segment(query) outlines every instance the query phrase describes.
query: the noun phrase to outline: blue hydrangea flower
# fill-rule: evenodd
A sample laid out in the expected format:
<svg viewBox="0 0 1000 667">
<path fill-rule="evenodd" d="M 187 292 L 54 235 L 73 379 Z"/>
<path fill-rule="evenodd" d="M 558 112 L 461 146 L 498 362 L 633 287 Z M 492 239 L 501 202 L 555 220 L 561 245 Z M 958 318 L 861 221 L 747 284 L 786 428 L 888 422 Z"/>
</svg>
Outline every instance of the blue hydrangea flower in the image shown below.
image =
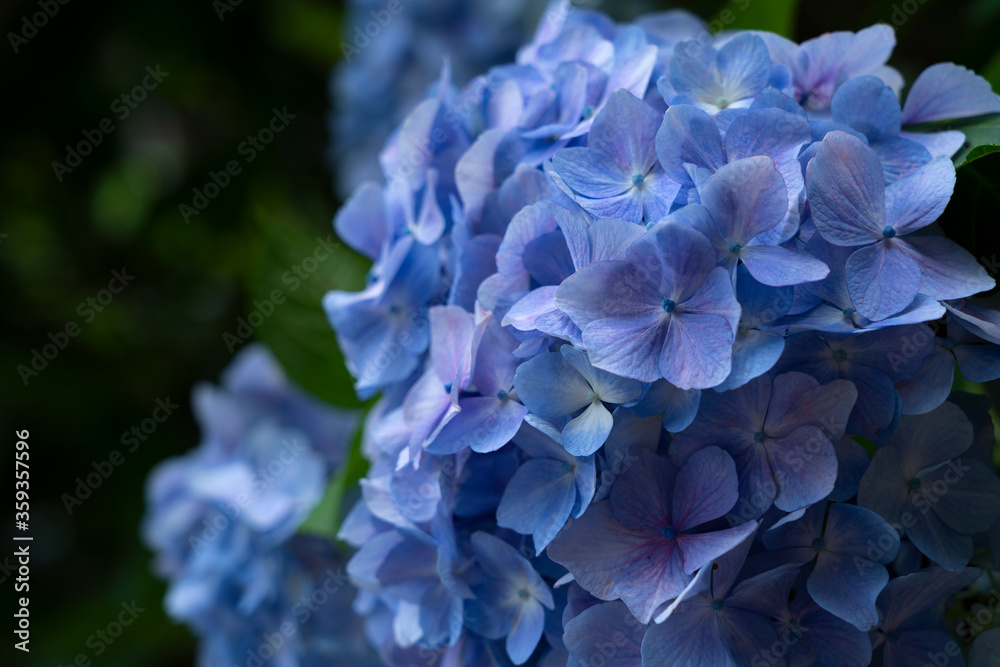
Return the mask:
<svg viewBox="0 0 1000 667">
<path fill-rule="evenodd" d="M 771 62 L 766 46 L 759 36 L 741 33 L 717 49 L 706 41 L 692 40 L 682 42 L 676 46 L 670 64 L 669 87 L 664 80 L 660 86 L 661 93 L 671 106 L 679 104 L 692 104 L 708 112 L 749 106 L 755 96 L 767 85 L 771 72 Z"/>
<path fill-rule="evenodd" d="M 766 612 L 762 612 L 761 599 L 776 587 L 797 574 L 797 568 L 789 566 L 768 571 L 736 582 L 752 541 L 749 535 L 743 543 L 718 559 L 698 576 L 698 591 L 689 593 L 684 599 L 660 624 L 652 626 L 643 638 L 642 653 L 644 663 L 673 666 L 693 665 L 751 664 L 762 659 L 766 651 L 778 643 L 777 635 Z"/>
<path fill-rule="evenodd" d="M 650 383 L 662 377 L 681 389 L 706 388 L 719 384 L 729 374 L 732 342 L 739 317 L 739 308 L 727 271 L 716 266 L 714 249 L 701 233 L 680 224 L 666 223 L 655 226 L 629 247 L 625 261 L 596 262 L 580 270 L 561 284 L 556 292 L 556 304 L 579 327 L 591 362 L 597 368 Z"/>
<path fill-rule="evenodd" d="M 596 117 L 588 137 L 588 147 L 563 148 L 553 156 L 553 168 L 559 176 L 574 192 L 576 201 L 591 214 L 598 218 L 611 218 L 634 222 L 657 222 L 667 214 L 680 186 L 666 175 L 658 164 L 655 148 L 655 138 L 662 121 L 660 114 L 626 90 L 619 90 L 612 94 L 607 103 Z"/>
<path fill-rule="evenodd" d="M 774 504 L 784 511 L 794 511 L 818 502 L 832 491 L 837 475 L 837 460 L 833 443 L 839 440 L 857 398 L 857 391 L 852 383 L 839 379 L 821 385 L 811 376 L 800 373 L 784 373 L 772 380 L 766 376 L 759 377 L 737 389 L 722 393 L 704 393 L 697 416 L 688 428 L 676 435 L 670 446 L 671 459 L 679 463 L 688 460 L 693 453 L 710 446 L 720 446 L 734 458 L 739 478 L 739 500 L 733 513 L 741 521 L 759 518 Z"/>
<path fill-rule="evenodd" d="M 622 599 L 640 622 L 648 623 L 658 608 L 681 593 L 697 570 L 732 548 L 757 528 L 755 522 L 708 532 L 694 532 L 698 527 L 717 519 L 731 509 L 737 499 L 737 483 L 735 467 L 730 456 L 718 448 L 710 447 L 696 453 L 679 469 L 668 460 L 640 447 L 632 451 L 637 460 L 617 477 L 609 499 L 596 503 L 579 519 L 572 522 L 549 546 L 549 557 L 567 567 L 581 585 L 593 595 L 603 600 Z"/>
<path fill-rule="evenodd" d="M 899 539 L 894 529 L 874 513 L 856 505 L 835 503 L 826 508 L 822 502 L 805 509 L 789 514 L 764 534 L 763 540 L 766 548 L 776 551 L 780 559 L 802 565 L 815 559 L 815 565 L 807 580 L 807 589 L 811 597 L 819 606 L 863 631 L 871 630 L 879 622 L 875 604 L 876 598 L 890 578 L 885 566 L 895 559 L 899 546 Z M 870 542 L 880 545 L 883 538 L 886 544 L 872 549 Z"/>
<path fill-rule="evenodd" d="M 487 638 L 496 639 L 506 637 L 506 654 L 515 665 L 524 664 L 536 648 L 544 630 L 544 608 L 554 608 L 552 592 L 528 561 L 507 543 L 492 535 L 477 531 L 471 538 L 471 548 L 485 576 L 484 581 L 473 589 L 476 598 L 468 603 L 469 624 L 474 631 Z"/>
<path fill-rule="evenodd" d="M 930 559 L 950 571 L 961 571 L 972 557 L 974 534 L 984 532 L 1000 517 L 1000 480 L 980 462 L 962 457 L 972 444 L 973 429 L 965 415 L 953 403 L 946 403 L 924 415 L 903 417 L 885 446 L 876 453 L 868 470 L 862 479 L 858 495 L 858 504 L 877 513 L 905 533 L 917 548 Z"/>
<path fill-rule="evenodd" d="M 622 404 L 636 401 L 642 394 L 642 384 L 636 381 L 620 377 L 593 367 L 588 360 L 586 353 L 571 346 L 562 346 L 558 352 L 539 355 L 521 365 L 514 379 L 514 385 L 518 396 L 532 413 L 550 421 L 568 417 L 583 409 L 583 413 L 574 417 L 561 428 L 562 442 L 567 452 L 575 456 L 589 456 L 599 449 L 611 432 L 613 421 L 611 413 L 604 404 Z"/>
<path fill-rule="evenodd" d="M 716 245 L 720 265 L 734 270 L 737 262 L 743 264 L 754 279 L 768 286 L 785 286 L 811 282 L 826 277 L 830 270 L 823 262 L 806 252 L 795 248 L 763 243 L 759 240 L 781 222 L 786 215 L 788 198 L 784 181 L 771 158 L 760 156 L 731 162 L 722 167 L 697 188 L 700 200 L 715 222 L 711 229 L 704 229 L 703 225 L 696 226 Z"/>
<path fill-rule="evenodd" d="M 947 633 L 941 612 L 945 599 L 973 582 L 981 573 L 975 568 L 966 568 L 954 573 L 934 567 L 893 579 L 888 583 L 877 599 L 881 618 L 878 628 L 871 634 L 875 651 L 880 653 L 885 664 L 907 664 L 925 662 L 929 656 L 943 655 L 945 660 L 961 657 L 950 646 L 957 648 L 955 640 Z"/>
<path fill-rule="evenodd" d="M 862 246 L 847 259 L 846 278 L 852 300 L 861 314 L 874 322 L 895 314 L 909 305 L 919 292 L 936 299 L 960 298 L 992 288 L 995 283 L 967 252 L 951 241 L 938 236 L 902 237 L 928 225 L 938 218 L 950 198 L 954 183 L 954 168 L 949 159 L 937 158 L 908 177 L 884 187 L 881 165 L 876 154 L 855 137 L 841 132 L 832 132 L 826 137 L 808 168 L 808 190 L 813 219 L 820 234 L 831 243 L 843 246 Z"/>
<path fill-rule="evenodd" d="M 577 519 L 585 512 L 595 494 L 596 474 L 593 456 L 580 457 L 574 456 L 556 442 L 529 426 L 524 426 L 516 441 L 517 446 L 530 456 L 517 470 L 511 478 L 496 509 L 497 524 L 524 534 L 533 535 L 535 553 L 541 553 L 563 527 L 571 515 Z"/>
</svg>

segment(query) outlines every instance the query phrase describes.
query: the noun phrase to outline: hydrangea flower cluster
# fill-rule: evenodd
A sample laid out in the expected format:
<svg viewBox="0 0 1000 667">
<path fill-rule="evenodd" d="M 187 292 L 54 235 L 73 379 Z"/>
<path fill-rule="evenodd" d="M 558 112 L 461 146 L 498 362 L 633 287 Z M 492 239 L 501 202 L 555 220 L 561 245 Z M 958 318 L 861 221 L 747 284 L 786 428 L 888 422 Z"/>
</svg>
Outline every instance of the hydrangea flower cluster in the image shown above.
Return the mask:
<svg viewBox="0 0 1000 667">
<path fill-rule="evenodd" d="M 681 11 L 647 15 L 628 25 L 556 4 L 515 60 L 455 89 L 447 64 L 433 93 L 417 104 L 379 155 L 385 181 L 361 184 L 335 219 L 338 236 L 374 262 L 364 291 L 328 293 L 324 302 L 362 399 L 382 394 L 366 419 L 362 450 L 372 465 L 339 536 L 358 549 L 348 566 L 368 635 L 388 665 L 686 666 L 691 665 L 915 665 L 957 655 L 941 613 L 947 599 L 977 578 L 974 550 L 1000 545 L 1000 482 L 995 475 L 988 407 L 951 390 L 956 362 L 971 381 L 1000 378 L 1000 313 L 981 297 L 995 281 L 935 224 L 952 195 L 962 132 L 940 130 L 940 122 L 1000 112 L 1000 99 L 978 75 L 951 63 L 934 65 L 915 79 L 901 103 L 901 74 L 887 65 L 896 40 L 889 26 L 826 35 L 798 44 L 762 31 L 710 35 L 701 21 Z M 985 634 L 977 653 L 995 656 L 996 641 Z"/>
<path fill-rule="evenodd" d="M 207 667 L 272 664 L 285 666 L 329 664 L 332 658 L 348 658 L 357 666 L 378 664 L 364 661 L 369 648 L 347 629 L 352 625 L 349 587 L 340 554 L 330 541 L 296 532 L 321 498 L 358 422 L 357 413 L 329 408 L 289 385 L 275 359 L 262 347 L 251 346 L 242 350 L 224 375 L 222 387 L 198 386 L 192 400 L 204 435 L 201 445 L 182 457 L 166 461 L 153 471 L 148 486 L 148 512 L 143 528 L 144 538 L 156 556 L 156 569 L 169 583 L 165 604 L 169 616 L 188 625 L 201 639 L 197 664 Z M 343 629 L 341 633 L 329 633 L 331 626 Z"/>
</svg>

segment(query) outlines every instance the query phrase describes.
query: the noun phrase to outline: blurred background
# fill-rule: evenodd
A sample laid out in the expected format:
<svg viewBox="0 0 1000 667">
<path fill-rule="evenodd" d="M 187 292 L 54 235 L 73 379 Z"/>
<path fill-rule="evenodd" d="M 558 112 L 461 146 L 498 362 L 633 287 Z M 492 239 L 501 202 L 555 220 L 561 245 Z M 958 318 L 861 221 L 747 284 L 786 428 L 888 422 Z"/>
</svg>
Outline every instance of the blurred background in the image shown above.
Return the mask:
<svg viewBox="0 0 1000 667">
<path fill-rule="evenodd" d="M 8 626 L 15 598 L 7 528 L 0 535 L 0 581 L 4 614 L 0 664 L 70 665 L 82 653 L 97 665 L 161 667 L 193 664 L 194 640 L 162 613 L 163 584 L 150 575 L 150 556 L 139 540 L 145 478 L 153 464 L 197 445 L 199 434 L 188 401 L 193 383 L 216 378 L 248 337 L 269 344 L 297 384 L 336 405 L 359 406 L 319 301 L 326 290 L 361 288 L 368 262 L 341 246 L 326 261 L 303 261 L 335 242 L 330 221 L 351 184 L 372 173 L 374 152 L 400 115 L 400 99 L 419 94 L 433 82 L 446 51 L 473 51 L 471 60 L 454 53 L 457 84 L 493 63 L 509 60 L 545 7 L 537 0 L 493 4 L 488 22 L 453 18 L 474 2 L 403 0 L 404 11 L 416 12 L 354 54 L 348 49 L 358 17 L 387 3 L 256 0 L 155 1 L 5 0 L 0 9 L 4 122 L 0 148 L 0 274 L 4 339 L 0 351 L 0 440 L 5 471 L 13 467 L 14 430 L 28 429 L 31 449 L 31 654 L 14 651 Z M 697 0 L 673 3 L 581 1 L 625 21 L 642 9 L 685 8 L 710 21 L 711 28 L 764 28 L 801 40 L 832 30 L 856 30 L 880 21 L 896 25 L 899 44 L 891 61 L 910 82 L 927 65 L 948 60 L 976 69 L 1000 91 L 1000 0 L 844 0 L 834 3 L 757 0 Z M 942 226 L 995 274 L 1000 266 L 995 238 L 1000 207 L 1000 156 L 964 168 Z M 143 610 L 131 626 L 111 642 L 93 638 L 131 602 Z M 12 474 L 0 486 L 5 525 L 14 526 L 7 499 L 13 494 Z M 77 490 L 80 477 L 111 469 L 87 495 Z M 159 402 L 175 405 L 161 423 L 150 419 Z M 275 288 L 289 297 L 282 305 L 267 306 Z M 123 453 L 120 464 L 106 464 L 115 449 Z"/>
</svg>

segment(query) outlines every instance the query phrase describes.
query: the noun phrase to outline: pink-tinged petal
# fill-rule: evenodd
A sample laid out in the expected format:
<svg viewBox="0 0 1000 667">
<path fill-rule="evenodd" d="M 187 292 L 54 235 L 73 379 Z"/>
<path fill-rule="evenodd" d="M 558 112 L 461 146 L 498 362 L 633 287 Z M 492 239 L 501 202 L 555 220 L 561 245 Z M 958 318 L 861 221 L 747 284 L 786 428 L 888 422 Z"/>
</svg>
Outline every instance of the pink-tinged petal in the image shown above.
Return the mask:
<svg viewBox="0 0 1000 667">
<path fill-rule="evenodd" d="M 674 487 L 677 471 L 668 458 L 659 456 L 644 447 L 634 447 L 629 452 L 610 495 L 611 508 L 615 517 L 628 528 L 657 533 L 663 528 L 671 524 L 672 518 L 666 504 L 669 500 L 669 490 Z"/>
<path fill-rule="evenodd" d="M 764 428 L 769 436 L 776 437 L 785 436 L 798 426 L 807 424 L 819 427 L 831 442 L 839 439 L 845 431 L 848 418 L 857 400 L 858 392 L 853 383 L 846 380 L 835 380 L 822 385 L 810 375 L 797 372 L 788 372 L 777 376 L 774 380 L 771 399 Z"/>
<path fill-rule="evenodd" d="M 608 501 L 602 501 L 591 506 L 580 519 L 572 520 L 548 547 L 548 557 L 567 568 L 585 590 L 602 600 L 622 599 L 642 622 L 648 622 L 655 608 L 677 594 L 688 582 L 681 569 L 675 543 L 648 532 L 624 528 L 612 515 Z"/>
<path fill-rule="evenodd" d="M 915 80 L 908 93 L 903 110 L 903 124 L 908 125 L 969 117 L 1000 112 L 1000 99 L 986 80 L 966 68 L 950 63 L 939 63 L 924 70 Z"/>
<path fill-rule="evenodd" d="M 754 245 L 740 249 L 740 257 L 750 273 L 757 281 L 765 285 L 776 287 L 794 285 L 822 280 L 829 274 L 830 269 L 823 261 L 800 249 L 774 245 Z"/>
<path fill-rule="evenodd" d="M 678 473 L 673 491 L 672 518 L 677 531 L 687 530 L 720 517 L 727 513 L 737 501 L 738 493 L 738 484 L 736 467 L 731 456 L 718 447 L 710 446 L 692 454 Z"/>
<path fill-rule="evenodd" d="M 879 242 L 855 251 L 848 259 L 846 267 L 847 282 L 852 301 L 859 313 L 871 320 L 878 321 L 900 312 L 912 302 L 921 286 L 921 268 L 904 249 L 901 241 L 893 239 Z"/>
<path fill-rule="evenodd" d="M 921 273 L 920 292 L 935 299 L 942 300 L 962 298 L 992 289 L 996 285 L 995 281 L 968 251 L 947 238 L 936 236 L 907 237 L 900 246 L 918 265 Z"/>
<path fill-rule="evenodd" d="M 827 134 L 807 168 L 808 197 L 815 225 L 820 233 L 828 242 L 838 245 L 860 245 L 880 239 L 885 223 L 885 198 L 882 165 L 877 155 L 860 140 L 844 132 L 835 131 Z"/>
</svg>

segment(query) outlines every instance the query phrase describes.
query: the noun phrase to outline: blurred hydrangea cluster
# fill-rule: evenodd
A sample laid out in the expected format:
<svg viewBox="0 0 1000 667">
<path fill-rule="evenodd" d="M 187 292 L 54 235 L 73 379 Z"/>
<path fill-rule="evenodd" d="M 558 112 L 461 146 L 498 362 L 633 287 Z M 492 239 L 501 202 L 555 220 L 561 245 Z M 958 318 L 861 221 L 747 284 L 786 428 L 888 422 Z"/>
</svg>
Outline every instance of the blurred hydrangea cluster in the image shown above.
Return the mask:
<svg viewBox="0 0 1000 667">
<path fill-rule="evenodd" d="M 156 554 L 156 571 L 170 582 L 164 606 L 171 617 L 188 625 L 201 639 L 198 664 L 205 667 L 278 665 L 282 667 L 322 665 L 338 657 L 363 667 L 368 650 L 357 634 L 351 635 L 350 592 L 341 556 L 333 544 L 324 539 L 296 533 L 323 495 L 357 425 L 358 414 L 327 407 L 289 384 L 273 356 L 262 347 L 251 346 L 241 351 L 223 377 L 223 387 L 198 386 L 192 401 L 204 435 L 201 445 L 184 456 L 163 462 L 151 475 L 147 491 L 149 508 L 143 530 L 146 541 Z"/>
<path fill-rule="evenodd" d="M 992 423 L 978 397 L 951 393 L 956 365 L 970 382 L 1000 377 L 1000 313 L 979 296 L 995 286 L 983 268 L 935 225 L 952 195 L 956 173 L 952 158 L 966 139 L 940 122 L 1000 112 L 1000 99 L 978 75 L 951 63 L 933 65 L 917 77 L 901 105 L 902 76 L 887 64 L 896 41 L 889 26 L 825 35 L 799 44 L 763 31 L 710 35 L 702 21 L 678 11 L 647 15 L 628 25 L 557 2 L 515 59 L 455 88 L 447 63 L 434 90 L 415 106 L 379 154 L 384 179 L 360 185 L 334 221 L 340 238 L 374 262 L 364 291 L 328 293 L 324 302 L 362 399 L 381 394 L 364 427 L 363 452 L 372 465 L 339 537 L 359 549 L 348 565 L 367 635 L 388 665 L 689 666 L 958 664 L 963 659 L 943 620 L 946 600 L 978 579 L 974 549 L 1000 556 L 1000 482 L 994 473 Z"/>
</svg>

